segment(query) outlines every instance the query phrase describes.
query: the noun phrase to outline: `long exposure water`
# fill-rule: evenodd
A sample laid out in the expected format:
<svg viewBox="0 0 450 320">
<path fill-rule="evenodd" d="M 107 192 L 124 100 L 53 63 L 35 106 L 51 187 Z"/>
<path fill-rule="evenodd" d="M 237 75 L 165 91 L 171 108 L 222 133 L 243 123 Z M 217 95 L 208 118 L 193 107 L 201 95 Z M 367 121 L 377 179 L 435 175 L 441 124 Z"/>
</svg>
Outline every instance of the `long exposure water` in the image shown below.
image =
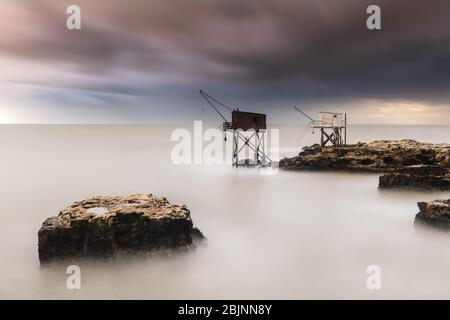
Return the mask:
<svg viewBox="0 0 450 320">
<path fill-rule="evenodd" d="M 277 299 L 326 298 L 450 298 L 450 234 L 413 226 L 418 201 L 450 197 L 450 192 L 382 191 L 377 189 L 378 176 L 373 174 L 302 172 L 279 172 L 273 175 L 261 175 L 257 169 L 236 169 L 226 165 L 176 165 L 171 162 L 171 132 L 177 125 L 2 125 L 0 131 L 0 298 L 120 298 L 169 299 L 270 298 Z M 43 220 L 76 201 L 95 195 L 116 195 L 134 193 L 150 193 L 167 197 L 173 203 L 186 204 L 191 211 L 194 223 L 208 238 L 208 244 L 187 253 L 158 256 L 145 261 L 135 260 L 110 263 L 92 261 L 80 263 L 82 274 L 82 290 L 66 289 L 66 264 L 58 264 L 43 268 L 38 264 L 37 233 Z M 427 142 L 450 142 L 450 126 L 351 126 L 349 130 L 349 142 L 383 139 L 412 138 Z M 297 140 L 303 128 L 283 125 L 280 129 L 280 156 L 292 156 L 300 151 L 301 146 L 318 141 L 318 135 L 309 135 L 302 141 Z M 382 271 L 382 290 L 370 291 L 366 286 L 368 265 L 378 265 Z"/>
</svg>

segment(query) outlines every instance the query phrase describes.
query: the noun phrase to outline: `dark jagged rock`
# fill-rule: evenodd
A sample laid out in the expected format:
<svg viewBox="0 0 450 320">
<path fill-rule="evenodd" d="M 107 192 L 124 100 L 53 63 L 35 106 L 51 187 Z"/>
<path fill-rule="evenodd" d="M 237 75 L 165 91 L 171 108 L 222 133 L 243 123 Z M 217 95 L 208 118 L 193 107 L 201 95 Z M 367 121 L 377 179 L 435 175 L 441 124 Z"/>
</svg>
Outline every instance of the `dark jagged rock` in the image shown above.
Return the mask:
<svg viewBox="0 0 450 320">
<path fill-rule="evenodd" d="M 435 227 L 442 228 L 447 230 L 450 229 L 450 200 L 437 200 L 429 202 L 418 202 L 419 211 L 415 218 L 415 224 L 424 224 Z"/>
<path fill-rule="evenodd" d="M 379 188 L 390 188 L 407 187 L 415 189 L 431 189 L 450 190 L 450 176 L 448 175 L 444 176 L 426 175 L 407 174 L 395 173 L 388 173 L 380 176 L 379 181 Z"/>
<path fill-rule="evenodd" d="M 44 221 L 38 234 L 39 242 L 39 258 L 41 263 L 68 258 L 86 258 L 90 257 L 103 258 L 114 258 L 123 254 L 146 254 L 155 250 L 164 249 L 172 249 L 195 246 L 196 242 L 204 239 L 203 234 L 193 226 L 189 211 L 186 206 L 172 205 L 164 198 L 159 198 L 152 195 L 136 195 L 109 197 L 96 197 L 78 202 L 60 212 L 58 216 L 49 218 Z"/>
<path fill-rule="evenodd" d="M 384 188 L 409 187 L 414 188 L 427 188 L 450 189 L 450 145 L 444 144 L 437 144 L 421 143 L 414 140 L 407 140 L 393 141 L 384 140 L 367 143 L 362 143 L 341 147 L 322 147 L 315 145 L 306 148 L 296 157 L 280 160 L 280 168 L 287 170 L 339 170 L 384 173 L 380 178 L 379 187 Z"/>
</svg>

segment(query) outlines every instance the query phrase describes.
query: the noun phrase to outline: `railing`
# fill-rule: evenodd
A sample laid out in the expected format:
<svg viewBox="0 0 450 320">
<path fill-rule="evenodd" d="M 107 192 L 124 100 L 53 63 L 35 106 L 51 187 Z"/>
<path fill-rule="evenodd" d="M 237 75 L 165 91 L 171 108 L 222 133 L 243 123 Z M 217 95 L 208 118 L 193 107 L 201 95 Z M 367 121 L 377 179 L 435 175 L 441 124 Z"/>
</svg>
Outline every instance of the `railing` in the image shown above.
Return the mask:
<svg viewBox="0 0 450 320">
<path fill-rule="evenodd" d="M 331 122 L 326 121 L 326 122 L 318 120 L 314 120 L 312 123 L 312 128 L 345 128 L 346 126 L 345 122 L 344 120 L 340 121 L 340 125 L 339 123 Z"/>
</svg>

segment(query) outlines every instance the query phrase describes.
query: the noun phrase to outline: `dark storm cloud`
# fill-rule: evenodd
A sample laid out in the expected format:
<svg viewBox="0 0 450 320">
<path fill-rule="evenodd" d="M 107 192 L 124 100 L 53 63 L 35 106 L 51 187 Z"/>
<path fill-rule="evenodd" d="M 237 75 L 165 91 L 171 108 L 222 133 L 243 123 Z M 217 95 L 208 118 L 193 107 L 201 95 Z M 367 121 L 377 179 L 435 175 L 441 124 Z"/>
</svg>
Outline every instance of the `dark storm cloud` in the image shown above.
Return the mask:
<svg viewBox="0 0 450 320">
<path fill-rule="evenodd" d="M 0 54 L 46 64 L 58 71 L 57 76 L 36 77 L 31 80 L 41 85 L 75 87 L 79 89 L 137 95 L 149 95 L 155 92 L 168 94 L 205 86 L 222 93 L 230 90 L 243 98 L 258 97 L 282 104 L 302 98 L 312 101 L 359 98 L 404 99 L 437 102 L 447 101 L 450 76 L 450 0 L 339 0 L 317 0 L 313 1 L 291 0 L 145 0 L 122 1 L 117 0 L 75 1 L 82 8 L 82 31 L 70 31 L 65 28 L 65 8 L 74 1 L 36 0 L 32 1 L 7 1 L 7 5 L 0 15 L 2 28 L 8 30 L 8 36 L 0 36 Z M 382 31 L 369 31 L 366 27 L 366 9 L 371 3 L 382 7 Z M 63 77 L 60 73 L 69 73 L 72 77 Z"/>
</svg>

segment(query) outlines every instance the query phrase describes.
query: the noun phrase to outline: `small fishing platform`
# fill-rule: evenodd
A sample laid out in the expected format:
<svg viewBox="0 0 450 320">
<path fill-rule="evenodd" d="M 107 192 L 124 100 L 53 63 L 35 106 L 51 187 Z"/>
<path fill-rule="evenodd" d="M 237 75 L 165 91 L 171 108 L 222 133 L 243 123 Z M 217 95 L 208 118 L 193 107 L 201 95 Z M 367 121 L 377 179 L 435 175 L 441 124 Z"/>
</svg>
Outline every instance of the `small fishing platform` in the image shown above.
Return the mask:
<svg viewBox="0 0 450 320">
<path fill-rule="evenodd" d="M 327 112 L 319 112 L 319 120 L 314 119 L 298 108 L 294 106 L 294 109 L 310 120 L 310 121 L 304 133 L 305 136 L 309 130 L 313 130 L 318 129 L 321 133 L 321 141 L 320 145 L 325 146 L 329 145 L 337 147 L 345 146 L 347 143 L 347 113 Z"/>
<path fill-rule="evenodd" d="M 233 142 L 233 151 L 232 166 L 257 166 L 266 167 L 271 165 L 272 161 L 265 152 L 265 133 L 267 129 L 266 116 L 265 114 L 241 111 L 239 108 L 231 108 L 211 96 L 201 89 L 200 94 L 208 103 L 213 110 L 220 116 L 223 121 L 223 131 L 225 135 L 225 142 L 227 132 L 232 134 Z M 218 109 L 223 108 L 232 113 L 230 122 Z M 244 155 L 247 147 L 254 159 L 240 157 L 243 153 Z"/>
</svg>

